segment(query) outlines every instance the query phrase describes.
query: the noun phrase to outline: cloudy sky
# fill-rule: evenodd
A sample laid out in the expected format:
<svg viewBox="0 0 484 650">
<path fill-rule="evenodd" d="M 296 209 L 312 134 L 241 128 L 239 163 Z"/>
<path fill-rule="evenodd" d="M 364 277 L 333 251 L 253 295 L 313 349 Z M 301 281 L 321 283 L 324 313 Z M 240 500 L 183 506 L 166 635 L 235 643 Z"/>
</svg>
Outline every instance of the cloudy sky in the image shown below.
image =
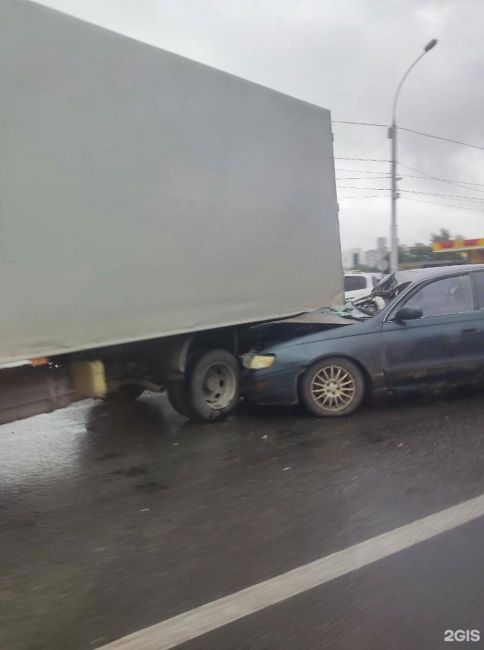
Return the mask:
<svg viewBox="0 0 484 650">
<path fill-rule="evenodd" d="M 398 108 L 398 121 L 401 126 L 484 147 L 484 0 L 41 0 L 44 4 L 330 109 L 333 119 L 387 124 L 390 120 L 392 98 L 401 75 L 430 39 L 439 38 L 439 45 L 425 56 L 405 82 Z M 428 241 L 430 233 L 444 227 L 468 237 L 484 236 L 484 151 L 401 132 L 399 136 L 399 160 L 407 166 L 400 166 L 402 197 L 398 204 L 400 242 Z M 390 207 L 388 174 L 390 145 L 385 128 L 334 124 L 336 164 L 343 248 L 355 247 L 372 248 L 377 235 L 387 235 Z M 428 176 L 455 182 L 430 180 Z"/>
</svg>

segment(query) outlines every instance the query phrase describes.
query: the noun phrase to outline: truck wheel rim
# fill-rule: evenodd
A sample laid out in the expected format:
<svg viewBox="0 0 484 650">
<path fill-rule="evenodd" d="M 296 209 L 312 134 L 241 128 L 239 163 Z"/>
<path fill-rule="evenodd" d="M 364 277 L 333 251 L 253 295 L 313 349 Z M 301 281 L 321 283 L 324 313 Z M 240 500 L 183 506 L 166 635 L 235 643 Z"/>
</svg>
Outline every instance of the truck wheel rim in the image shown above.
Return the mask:
<svg viewBox="0 0 484 650">
<path fill-rule="evenodd" d="M 222 409 L 228 406 L 235 396 L 237 387 L 237 379 L 234 370 L 228 365 L 221 363 L 217 363 L 208 368 L 203 379 L 202 388 L 203 394 L 206 402 L 212 409 Z"/>
<path fill-rule="evenodd" d="M 311 394 L 315 402 L 325 410 L 330 411 L 337 412 L 342 410 L 349 406 L 355 397 L 356 391 L 356 387 L 354 379 L 350 372 L 341 366 L 335 365 L 330 365 L 322 368 L 313 376 L 311 383 Z"/>
</svg>

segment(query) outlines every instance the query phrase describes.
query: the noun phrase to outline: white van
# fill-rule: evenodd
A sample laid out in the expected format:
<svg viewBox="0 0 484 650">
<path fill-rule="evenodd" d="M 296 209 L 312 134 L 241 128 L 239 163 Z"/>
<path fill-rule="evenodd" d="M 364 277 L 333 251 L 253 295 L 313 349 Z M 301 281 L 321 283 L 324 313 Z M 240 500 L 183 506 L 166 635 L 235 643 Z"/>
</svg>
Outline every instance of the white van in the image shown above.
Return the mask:
<svg viewBox="0 0 484 650">
<path fill-rule="evenodd" d="M 369 295 L 380 278 L 379 274 L 375 273 L 351 272 L 345 274 L 344 281 L 345 300 L 355 300 Z"/>
</svg>

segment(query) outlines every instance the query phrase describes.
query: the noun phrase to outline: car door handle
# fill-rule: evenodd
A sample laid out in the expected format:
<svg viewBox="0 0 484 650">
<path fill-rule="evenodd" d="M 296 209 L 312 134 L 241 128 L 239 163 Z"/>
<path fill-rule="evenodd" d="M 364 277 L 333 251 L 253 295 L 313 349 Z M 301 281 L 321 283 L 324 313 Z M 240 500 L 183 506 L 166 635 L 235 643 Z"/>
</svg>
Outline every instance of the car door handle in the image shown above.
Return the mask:
<svg viewBox="0 0 484 650">
<path fill-rule="evenodd" d="M 474 328 L 463 329 L 462 332 L 464 334 L 475 334 L 479 333 L 479 328 L 476 327 Z"/>
</svg>

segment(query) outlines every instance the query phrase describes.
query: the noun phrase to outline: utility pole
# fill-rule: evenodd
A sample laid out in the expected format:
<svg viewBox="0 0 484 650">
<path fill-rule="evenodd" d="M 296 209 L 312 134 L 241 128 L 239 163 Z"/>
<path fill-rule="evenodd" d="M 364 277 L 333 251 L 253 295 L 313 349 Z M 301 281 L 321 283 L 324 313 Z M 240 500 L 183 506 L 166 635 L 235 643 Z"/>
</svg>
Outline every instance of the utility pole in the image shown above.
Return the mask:
<svg viewBox="0 0 484 650">
<path fill-rule="evenodd" d="M 397 163 L 398 159 L 397 154 L 397 122 L 396 111 L 398 98 L 403 84 L 410 72 L 425 54 L 437 45 L 437 39 L 432 39 L 425 47 L 423 51 L 409 67 L 403 76 L 397 88 L 393 102 L 392 113 L 392 124 L 388 132 L 388 136 L 391 140 L 391 215 L 390 238 L 390 268 L 391 272 L 396 272 L 399 266 L 398 249 L 397 201 L 399 197 L 397 183 Z"/>
<path fill-rule="evenodd" d="M 391 214 L 390 237 L 390 268 L 391 272 L 396 272 L 399 268 L 398 245 L 397 212 L 397 200 L 399 196 L 397 188 L 397 131 L 395 118 L 389 130 L 389 138 L 391 138 Z"/>
</svg>

